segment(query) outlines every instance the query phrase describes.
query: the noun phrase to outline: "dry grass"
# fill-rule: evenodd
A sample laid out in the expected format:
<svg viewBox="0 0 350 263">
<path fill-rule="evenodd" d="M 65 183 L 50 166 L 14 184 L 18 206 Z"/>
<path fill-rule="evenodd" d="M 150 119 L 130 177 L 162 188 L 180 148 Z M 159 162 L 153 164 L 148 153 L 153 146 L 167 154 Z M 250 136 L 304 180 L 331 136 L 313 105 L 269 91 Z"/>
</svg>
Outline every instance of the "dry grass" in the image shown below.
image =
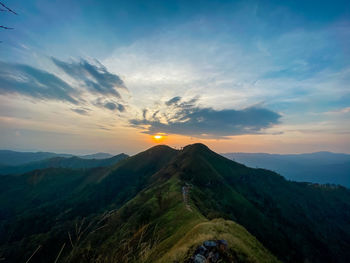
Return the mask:
<svg viewBox="0 0 350 263">
<path fill-rule="evenodd" d="M 174 247 L 156 262 L 182 262 L 191 255 L 197 246 L 201 244 L 206 240 L 226 239 L 229 244 L 229 253 L 237 262 L 268 263 L 279 262 L 264 246 L 244 228 L 232 221 L 221 219 L 214 219 L 214 220 L 198 224 L 173 246 Z"/>
<path fill-rule="evenodd" d="M 26 262 L 26 263 L 30 262 L 30 261 L 33 257 L 38 251 L 42 246 L 40 244 L 28 259 Z"/>
</svg>

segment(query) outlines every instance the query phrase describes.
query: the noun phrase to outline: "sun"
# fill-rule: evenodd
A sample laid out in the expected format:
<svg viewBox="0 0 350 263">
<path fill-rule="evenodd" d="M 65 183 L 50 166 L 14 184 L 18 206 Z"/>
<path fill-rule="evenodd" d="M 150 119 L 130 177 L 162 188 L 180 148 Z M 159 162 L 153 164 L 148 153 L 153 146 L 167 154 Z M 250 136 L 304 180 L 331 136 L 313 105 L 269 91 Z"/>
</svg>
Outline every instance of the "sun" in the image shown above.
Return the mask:
<svg viewBox="0 0 350 263">
<path fill-rule="evenodd" d="M 152 137 L 155 142 L 158 143 L 164 140 L 165 138 L 165 136 L 164 135 L 156 134 L 157 135 L 153 135 Z"/>
</svg>

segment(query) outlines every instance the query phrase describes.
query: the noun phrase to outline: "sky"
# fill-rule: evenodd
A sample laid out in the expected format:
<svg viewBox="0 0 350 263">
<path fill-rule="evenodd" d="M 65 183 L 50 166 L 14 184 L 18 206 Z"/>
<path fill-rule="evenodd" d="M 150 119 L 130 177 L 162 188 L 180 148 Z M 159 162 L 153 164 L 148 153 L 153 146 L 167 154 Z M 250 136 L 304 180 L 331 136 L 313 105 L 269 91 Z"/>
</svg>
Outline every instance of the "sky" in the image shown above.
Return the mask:
<svg viewBox="0 0 350 263">
<path fill-rule="evenodd" d="M 350 5 L 348 1 L 288 1 L 212 1 L 204 0 L 182 1 L 162 0 L 134 1 L 52 0 L 2 1 L 18 15 L 5 10 L 0 12 L 0 25 L 12 28 L 0 30 L 0 148 L 24 151 L 48 151 L 72 153 L 86 153 L 101 152 L 133 154 L 160 143 L 179 148 L 191 143 L 202 142 L 218 152 L 246 152 L 297 153 L 327 151 L 350 153 Z M 153 135 L 162 135 L 161 140 L 154 140 Z"/>
</svg>

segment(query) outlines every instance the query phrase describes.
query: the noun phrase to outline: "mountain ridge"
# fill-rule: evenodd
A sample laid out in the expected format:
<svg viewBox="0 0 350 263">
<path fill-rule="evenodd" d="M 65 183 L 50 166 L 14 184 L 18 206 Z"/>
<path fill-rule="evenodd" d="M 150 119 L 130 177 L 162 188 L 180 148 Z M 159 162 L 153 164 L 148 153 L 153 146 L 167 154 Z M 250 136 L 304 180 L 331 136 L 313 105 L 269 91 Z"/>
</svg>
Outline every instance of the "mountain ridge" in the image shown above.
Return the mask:
<svg viewBox="0 0 350 263">
<path fill-rule="evenodd" d="M 274 172 L 263 169 L 254 169 L 230 160 L 210 150 L 207 146 L 200 144 L 192 144 L 179 151 L 163 145 L 154 147 L 123 160 L 111 167 L 75 172 L 75 176 L 67 169 L 38 170 L 43 174 L 39 175 L 34 172 L 20 176 L 4 176 L 12 182 L 0 181 L 4 191 L 0 195 L 0 200 L 14 200 L 9 206 L 0 201 L 0 215 L 10 214 L 21 202 L 13 199 L 13 196 L 26 196 L 28 210 L 24 210 L 23 205 L 15 211 L 21 211 L 19 222 L 10 222 L 0 216 L 0 224 L 3 236 L 12 231 L 16 232 L 17 237 L 0 245 L 0 249 L 7 251 L 6 257 L 15 258 L 20 261 L 18 257 L 28 258 L 38 245 L 46 244 L 42 251 L 36 255 L 37 262 L 42 262 L 57 255 L 62 245 L 66 244 L 62 254 L 62 261 L 73 262 L 111 262 L 117 258 L 124 262 L 183 262 L 189 258 L 197 246 L 206 239 L 227 239 L 229 243 L 228 256 L 236 262 L 278 262 L 276 257 L 284 262 L 343 262 L 350 258 L 350 213 L 350 191 L 342 187 L 290 182 Z M 52 179 L 64 186 L 64 196 L 48 194 L 49 188 L 56 184 Z M 73 234 L 76 224 L 88 227 L 78 242 Z M 182 188 L 186 184 L 189 188 L 187 205 L 183 199 Z M 33 218 L 40 219 L 41 224 L 34 228 L 32 222 Z M 45 178 L 34 185 L 27 183 L 36 178 Z M 25 252 L 18 253 L 22 251 L 17 244 L 26 244 Z M 72 233 L 73 245 L 69 239 L 67 233 Z M 187 237 L 192 233 L 197 237 L 192 239 Z M 28 226 L 32 237 L 28 240 Z M 246 230 L 241 233 L 240 226 Z M 240 234 L 235 237 L 236 229 Z M 232 234 L 222 235 L 226 232 Z"/>
</svg>

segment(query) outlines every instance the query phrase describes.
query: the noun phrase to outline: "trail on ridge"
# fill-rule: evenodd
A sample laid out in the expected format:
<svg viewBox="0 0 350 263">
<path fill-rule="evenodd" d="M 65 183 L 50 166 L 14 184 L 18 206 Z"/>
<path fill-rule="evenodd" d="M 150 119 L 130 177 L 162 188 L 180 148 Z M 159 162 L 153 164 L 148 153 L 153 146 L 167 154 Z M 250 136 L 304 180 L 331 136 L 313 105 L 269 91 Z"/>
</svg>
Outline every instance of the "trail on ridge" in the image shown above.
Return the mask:
<svg viewBox="0 0 350 263">
<path fill-rule="evenodd" d="M 189 198 L 188 196 L 189 194 L 190 186 L 188 185 L 186 185 L 182 187 L 182 190 L 183 200 L 185 204 L 187 209 L 190 211 L 192 211 L 192 209 L 189 204 L 189 200 L 188 202 Z"/>
</svg>

